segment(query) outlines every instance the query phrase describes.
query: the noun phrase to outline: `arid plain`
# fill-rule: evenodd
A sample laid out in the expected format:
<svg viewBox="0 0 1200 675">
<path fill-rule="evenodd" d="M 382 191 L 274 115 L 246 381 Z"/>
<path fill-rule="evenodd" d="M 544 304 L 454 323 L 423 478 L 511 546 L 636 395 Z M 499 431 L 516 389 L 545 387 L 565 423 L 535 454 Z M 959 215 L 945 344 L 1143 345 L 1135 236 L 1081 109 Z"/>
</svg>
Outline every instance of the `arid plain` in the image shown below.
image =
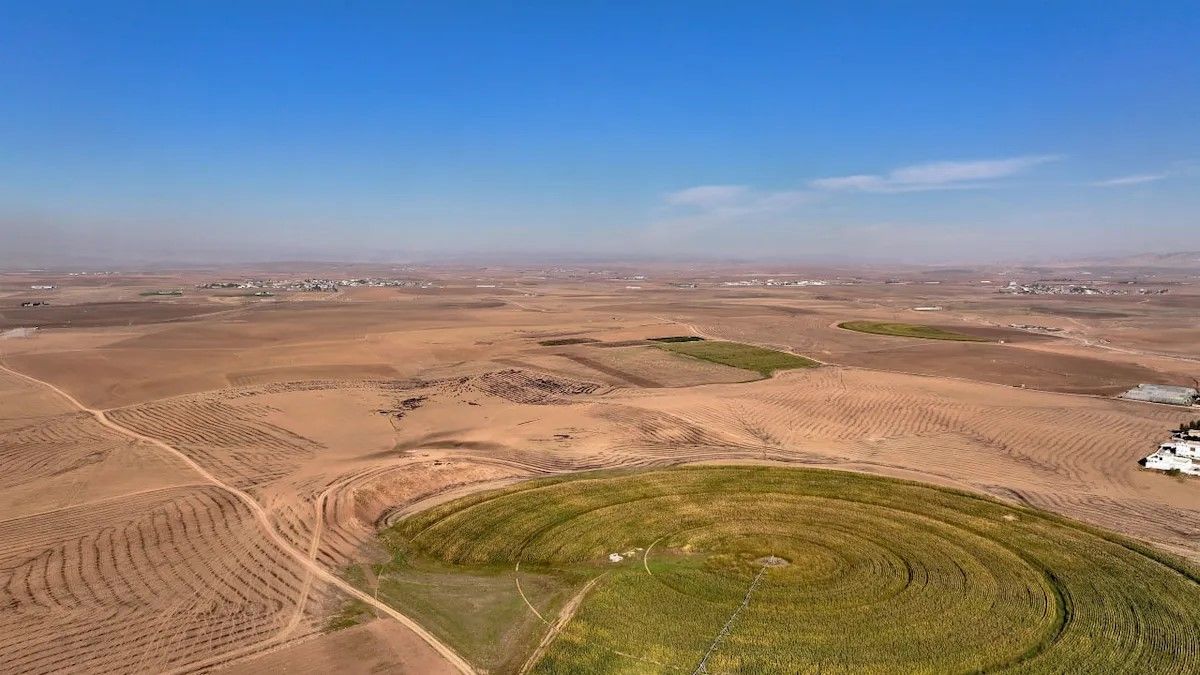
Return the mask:
<svg viewBox="0 0 1200 675">
<path fill-rule="evenodd" d="M 316 266 L 101 275 L 12 273 L 0 276 L 0 667 L 5 672 L 449 672 L 482 666 L 458 653 L 404 607 L 379 600 L 369 564 L 385 557 L 376 533 L 399 518 L 455 497 L 535 478 L 592 470 L 706 463 L 765 463 L 848 470 L 926 482 L 1049 511 L 1146 542 L 1167 554 L 1200 563 L 1200 482 L 1143 470 L 1136 462 L 1198 410 L 1120 400 L 1114 395 L 1143 381 L 1190 386 L 1200 377 L 1200 278 L 1196 273 L 1117 270 L 892 270 L 641 267 L 378 268 Z M 676 354 L 650 340 L 674 335 L 738 342 L 808 357 L 819 366 L 762 373 Z M 199 287 L 217 280 L 399 278 L 405 287 L 341 286 L 336 292 L 280 290 L 257 296 L 240 289 Z M 982 339 L 976 342 L 866 334 L 839 328 L 846 321 L 883 321 L 935 326 Z M 497 640 L 536 645 L 550 622 L 532 612 L 516 616 Z M 1113 294 L 1002 294 L 1009 281 L 1090 285 Z M 349 601 L 365 609 L 345 625 L 337 623 Z"/>
</svg>

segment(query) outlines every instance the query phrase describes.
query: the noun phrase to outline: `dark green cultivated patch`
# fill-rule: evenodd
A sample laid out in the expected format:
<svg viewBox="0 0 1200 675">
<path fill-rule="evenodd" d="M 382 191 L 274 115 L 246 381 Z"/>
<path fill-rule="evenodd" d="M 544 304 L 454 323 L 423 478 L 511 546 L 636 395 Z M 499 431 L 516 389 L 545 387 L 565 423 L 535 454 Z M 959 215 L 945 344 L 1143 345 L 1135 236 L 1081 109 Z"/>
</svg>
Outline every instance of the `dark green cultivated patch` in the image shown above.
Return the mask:
<svg viewBox="0 0 1200 675">
<path fill-rule="evenodd" d="M 988 338 L 942 329 L 937 327 L 911 324 L 868 321 L 851 321 L 838 324 L 840 328 L 865 333 L 894 336 L 941 340 L 972 342 L 991 342 Z"/>
<path fill-rule="evenodd" d="M 817 367 L 819 363 L 807 358 L 775 350 L 733 342 L 713 341 L 708 340 L 660 344 L 660 348 L 679 354 L 720 364 L 758 372 L 767 377 L 777 370 Z"/>
</svg>

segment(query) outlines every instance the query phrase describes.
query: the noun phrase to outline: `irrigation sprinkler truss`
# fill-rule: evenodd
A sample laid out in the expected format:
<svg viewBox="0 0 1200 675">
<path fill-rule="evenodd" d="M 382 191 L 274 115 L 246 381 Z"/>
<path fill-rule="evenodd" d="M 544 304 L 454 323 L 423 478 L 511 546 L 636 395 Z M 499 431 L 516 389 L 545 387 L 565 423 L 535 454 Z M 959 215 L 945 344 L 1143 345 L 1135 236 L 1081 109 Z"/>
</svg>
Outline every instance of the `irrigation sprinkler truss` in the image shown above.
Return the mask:
<svg viewBox="0 0 1200 675">
<path fill-rule="evenodd" d="M 740 612 L 746 607 L 753 592 L 763 576 L 771 565 L 769 562 L 764 562 L 760 570 L 753 579 L 737 609 L 733 612 L 721 630 L 714 639 L 703 657 L 691 675 L 698 675 L 702 673 L 707 673 L 706 664 L 723 638 L 727 635 Z M 776 559 L 772 554 L 767 560 Z"/>
</svg>

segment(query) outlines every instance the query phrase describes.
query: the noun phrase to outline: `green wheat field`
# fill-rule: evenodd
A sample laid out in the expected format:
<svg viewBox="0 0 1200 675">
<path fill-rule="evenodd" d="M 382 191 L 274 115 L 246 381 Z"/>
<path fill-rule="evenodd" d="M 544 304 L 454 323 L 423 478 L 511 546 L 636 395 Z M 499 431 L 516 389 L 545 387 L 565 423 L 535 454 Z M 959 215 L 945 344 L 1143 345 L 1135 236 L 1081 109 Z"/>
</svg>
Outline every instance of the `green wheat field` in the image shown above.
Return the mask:
<svg viewBox="0 0 1200 675">
<path fill-rule="evenodd" d="M 442 576 L 491 579 L 513 597 L 495 619 L 511 626 L 517 606 L 532 628 L 508 633 L 495 669 L 516 671 L 524 659 L 534 672 L 947 673 L 1200 673 L 1200 577 L 1194 567 L 1125 538 L 1044 513 L 929 485 L 834 471 L 754 467 L 699 467 L 638 472 L 607 472 L 540 481 L 460 499 L 400 521 L 382 536 L 395 558 L 379 570 L 403 580 L 405 571 L 435 565 Z M 568 597 L 593 579 L 576 613 L 543 651 L 534 651 Z M 515 580 L 527 578 L 529 587 L 558 588 L 539 608 L 546 620 L 538 620 L 515 593 Z M 443 624 L 454 625 L 453 611 L 435 609 Z"/>
</svg>

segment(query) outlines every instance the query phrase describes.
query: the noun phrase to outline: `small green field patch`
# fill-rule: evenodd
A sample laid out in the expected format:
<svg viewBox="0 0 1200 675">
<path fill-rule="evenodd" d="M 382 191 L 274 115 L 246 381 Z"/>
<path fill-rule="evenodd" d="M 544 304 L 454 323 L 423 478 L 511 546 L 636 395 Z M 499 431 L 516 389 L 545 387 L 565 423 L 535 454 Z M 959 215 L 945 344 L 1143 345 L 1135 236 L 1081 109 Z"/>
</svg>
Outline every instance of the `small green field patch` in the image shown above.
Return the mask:
<svg viewBox="0 0 1200 675">
<path fill-rule="evenodd" d="M 139 295 L 144 297 L 163 296 L 182 296 L 184 291 L 175 289 L 173 290 L 157 290 L 141 292 Z"/>
<path fill-rule="evenodd" d="M 340 610 L 326 621 L 324 630 L 328 632 L 346 629 L 362 623 L 373 617 L 371 607 L 364 602 L 356 598 L 351 598 L 342 606 Z"/>
<path fill-rule="evenodd" d="M 454 646 L 464 658 L 492 673 L 515 673 L 533 651 L 547 625 L 530 610 L 531 606 L 549 620 L 556 616 L 575 588 L 586 581 L 587 575 L 579 570 L 532 564 L 521 567 L 519 588 L 514 564 L 491 562 L 478 565 L 452 566 L 413 549 L 406 538 L 393 531 L 384 531 L 380 540 L 392 558 L 387 562 L 370 566 L 372 580 L 368 582 L 363 571 L 357 567 L 347 570 L 346 577 L 354 585 L 411 616 L 436 635 Z"/>
<path fill-rule="evenodd" d="M 563 338 L 543 340 L 538 342 L 539 345 L 544 346 L 563 346 L 570 345 L 585 344 L 597 342 L 597 339 L 582 337 L 574 337 L 570 338 Z"/>
<path fill-rule="evenodd" d="M 780 351 L 740 343 L 708 340 L 662 343 L 655 346 L 674 353 L 715 363 L 757 372 L 764 376 L 768 376 L 779 370 L 817 367 L 819 363 L 808 358 Z"/>
<path fill-rule="evenodd" d="M 975 342 L 992 342 L 987 338 L 930 326 L 902 323 L 867 321 L 848 321 L 837 324 L 839 328 L 864 333 L 893 336 L 952 341 Z"/>
</svg>

